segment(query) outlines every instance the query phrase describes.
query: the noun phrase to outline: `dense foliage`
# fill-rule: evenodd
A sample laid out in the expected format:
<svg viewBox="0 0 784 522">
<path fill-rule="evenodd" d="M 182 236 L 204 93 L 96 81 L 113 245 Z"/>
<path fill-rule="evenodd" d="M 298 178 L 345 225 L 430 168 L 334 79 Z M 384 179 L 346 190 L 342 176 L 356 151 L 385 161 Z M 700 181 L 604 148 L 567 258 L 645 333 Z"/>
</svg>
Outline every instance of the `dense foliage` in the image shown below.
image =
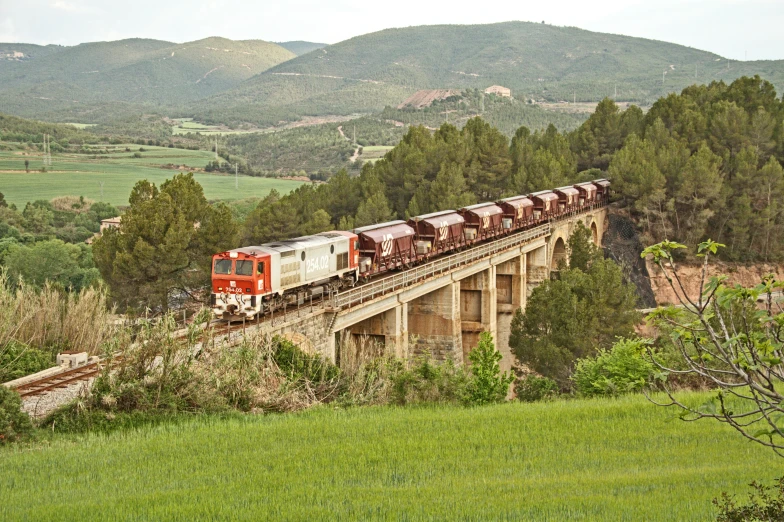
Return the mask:
<svg viewBox="0 0 784 522">
<path fill-rule="evenodd" d="M 739 79 L 729 85 L 718 83 L 687 88 L 679 95 L 671 95 L 656 102 L 645 117 L 640 128 L 621 145 L 610 161 L 608 173 L 622 201 L 638 217 L 649 240 L 653 242 L 669 239 L 694 244 L 709 236 L 728 245 L 722 255 L 728 259 L 746 261 L 770 261 L 784 259 L 784 242 L 778 240 L 784 233 L 784 103 L 777 97 L 772 85 L 758 77 Z"/>
<path fill-rule="evenodd" d="M 27 413 L 21 411 L 21 400 L 18 394 L 14 391 L 0 385 L 0 446 L 23 439 L 31 434 L 33 427 L 29 417 Z"/>
<path fill-rule="evenodd" d="M 207 203 L 201 187 L 194 179 L 192 174 L 179 174 L 162 184 L 160 189 L 146 180 L 139 181 L 134 188 L 129 199 L 130 206 L 122 218 L 121 230 L 114 228 L 106 230 L 94 243 L 93 250 L 96 264 L 104 280 L 110 287 L 113 298 L 124 307 L 139 309 L 149 306 L 165 311 L 179 294 L 187 294 L 205 287 L 211 277 L 211 254 L 236 247 L 237 228 L 226 205 L 211 206 Z"/>
<path fill-rule="evenodd" d="M 640 391 L 653 379 L 654 365 L 644 357 L 645 353 L 645 341 L 637 339 L 619 339 L 610 350 L 600 349 L 597 355 L 578 360 L 575 366 L 573 377 L 576 391 L 581 395 L 588 397 L 605 395 L 609 396 Z"/>
<path fill-rule="evenodd" d="M 590 246 L 590 238 L 583 229 L 577 228 L 572 243 L 579 241 L 589 246 L 579 250 L 573 247 L 573 252 L 588 250 L 590 254 L 586 264 L 580 267 L 580 256 L 572 258 L 569 269 L 562 267 L 556 279 L 545 281 L 534 289 L 527 301 L 525 311 L 518 309 L 513 319 L 509 344 L 519 363 L 532 371 L 556 381 L 563 390 L 572 389 L 571 375 L 578 360 L 595 354 L 600 348 L 609 348 L 617 337 L 631 337 L 639 320 L 639 315 L 636 311 L 637 298 L 633 286 L 625 281 L 621 268 Z"/>
</svg>

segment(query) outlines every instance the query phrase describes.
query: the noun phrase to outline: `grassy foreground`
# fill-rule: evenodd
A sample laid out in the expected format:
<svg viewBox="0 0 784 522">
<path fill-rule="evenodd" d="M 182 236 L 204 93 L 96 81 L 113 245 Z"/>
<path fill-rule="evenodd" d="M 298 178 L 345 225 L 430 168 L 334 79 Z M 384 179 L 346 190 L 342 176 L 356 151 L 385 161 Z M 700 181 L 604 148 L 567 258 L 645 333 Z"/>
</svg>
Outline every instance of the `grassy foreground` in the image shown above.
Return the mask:
<svg viewBox="0 0 784 522">
<path fill-rule="evenodd" d="M 711 499 L 725 491 L 745 494 L 752 479 L 768 481 L 784 473 L 784 466 L 772 452 L 748 442 L 727 427 L 708 422 L 687 423 L 674 419 L 672 410 L 659 409 L 638 396 L 614 400 L 569 401 L 528 405 L 512 404 L 481 408 L 315 410 L 299 414 L 223 419 L 210 418 L 109 435 L 54 440 L 50 445 L 0 450 L 0 520 L 141 520 L 388 519 L 401 520 L 444 519 L 477 520 L 710 520 L 714 515 Z"/>
<path fill-rule="evenodd" d="M 74 195 L 118 205 L 127 205 L 130 192 L 137 180 L 146 179 L 158 185 L 180 172 L 187 172 L 192 169 L 202 168 L 215 158 L 209 151 L 194 151 L 151 146 L 145 146 L 140 158 L 133 158 L 134 152 L 138 152 L 140 145 L 128 145 L 132 152 L 124 152 L 126 145 L 105 147 L 121 151 L 95 158 L 85 155 L 63 153 L 53 155 L 52 165 L 43 173 L 39 171 L 42 166 L 42 156 L 25 156 L 18 152 L 0 152 L 0 190 L 7 201 L 23 208 L 26 202 L 41 199 L 49 200 L 57 196 Z M 245 176 L 239 176 L 236 189 L 234 176 L 196 172 L 194 176 L 202 186 L 208 200 L 232 200 L 253 197 L 264 197 L 274 188 L 284 195 L 303 183 L 295 181 Z M 182 169 L 161 168 L 166 165 L 181 165 Z M 30 172 L 25 172 L 25 159 L 30 161 Z M 104 182 L 102 199 L 100 182 Z"/>
</svg>

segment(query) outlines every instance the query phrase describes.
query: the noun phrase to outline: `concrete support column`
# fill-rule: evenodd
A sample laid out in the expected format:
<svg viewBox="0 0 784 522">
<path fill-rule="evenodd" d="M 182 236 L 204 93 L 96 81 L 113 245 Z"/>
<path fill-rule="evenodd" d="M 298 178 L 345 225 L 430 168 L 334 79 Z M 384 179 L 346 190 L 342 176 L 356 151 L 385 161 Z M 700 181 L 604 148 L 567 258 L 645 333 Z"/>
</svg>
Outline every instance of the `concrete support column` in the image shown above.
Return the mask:
<svg viewBox="0 0 784 522">
<path fill-rule="evenodd" d="M 392 353 L 399 358 L 408 358 L 408 303 L 402 303 L 394 308 L 393 313 L 394 323 L 391 330 L 390 335 L 387 339 L 387 353 Z"/>
<path fill-rule="evenodd" d="M 495 340 L 497 336 L 497 304 L 496 267 L 492 265 L 488 268 L 464 279 L 460 283 L 460 303 L 463 352 L 464 361 L 468 361 L 468 354 L 478 343 L 480 334 L 485 331 L 490 333 Z"/>
<path fill-rule="evenodd" d="M 514 359 L 509 346 L 509 339 L 511 331 L 511 325 L 514 314 L 518 309 L 525 306 L 526 298 L 526 255 L 523 254 L 496 266 L 497 323 L 497 337 L 495 337 L 496 347 L 503 357 L 500 363 L 502 371 L 508 371 L 512 369 Z"/>
<path fill-rule="evenodd" d="M 497 339 L 498 334 L 497 329 L 497 299 L 496 276 L 496 266 L 491 264 L 490 268 L 482 273 L 484 278 L 482 293 L 482 323 L 483 329 L 492 335 L 493 339 Z"/>
<path fill-rule="evenodd" d="M 407 326 L 408 335 L 415 344 L 408 346 L 408 354 L 417 355 L 428 352 L 436 359 L 442 359 L 451 358 L 457 362 L 462 362 L 462 345 L 460 316 L 460 282 L 454 282 L 410 301 L 407 305 Z"/>
</svg>

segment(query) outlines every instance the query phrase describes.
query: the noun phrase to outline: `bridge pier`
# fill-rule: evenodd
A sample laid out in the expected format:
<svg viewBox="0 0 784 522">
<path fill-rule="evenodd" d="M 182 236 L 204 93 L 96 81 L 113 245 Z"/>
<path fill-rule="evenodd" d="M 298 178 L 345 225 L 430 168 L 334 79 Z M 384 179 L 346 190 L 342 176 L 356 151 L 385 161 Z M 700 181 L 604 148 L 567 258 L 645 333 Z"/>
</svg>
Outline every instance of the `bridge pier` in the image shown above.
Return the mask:
<svg viewBox="0 0 784 522">
<path fill-rule="evenodd" d="M 353 325 L 346 331 L 355 343 L 367 342 L 374 351 L 401 358 L 406 358 L 408 350 L 408 303 L 402 303 L 390 309 L 368 318 Z"/>
<path fill-rule="evenodd" d="M 461 312 L 460 307 L 461 281 L 449 283 L 442 287 L 409 301 L 407 308 L 407 321 L 408 333 L 414 346 L 409 347 L 413 355 L 420 355 L 428 351 L 434 358 L 441 360 L 451 358 L 458 363 L 463 363 L 463 348 L 461 332 Z"/>
<path fill-rule="evenodd" d="M 496 266 L 491 264 L 488 268 L 465 278 L 460 281 L 460 306 L 463 359 L 467 363 L 470 351 L 477 346 L 480 334 L 485 331 L 490 333 L 497 341 L 497 307 Z"/>
<path fill-rule="evenodd" d="M 542 246 L 530 251 L 526 255 L 526 298 L 530 296 L 532 291 L 544 281 L 548 279 L 550 271 L 548 261 L 547 245 Z"/>
<path fill-rule="evenodd" d="M 500 363 L 501 371 L 508 371 L 512 369 L 514 359 L 509 346 L 509 341 L 512 320 L 515 312 L 518 308 L 525 308 L 527 293 L 527 281 L 526 276 L 527 254 L 522 254 L 508 261 L 499 264 L 496 268 L 497 323 L 497 330 L 496 345 L 503 358 Z"/>
</svg>

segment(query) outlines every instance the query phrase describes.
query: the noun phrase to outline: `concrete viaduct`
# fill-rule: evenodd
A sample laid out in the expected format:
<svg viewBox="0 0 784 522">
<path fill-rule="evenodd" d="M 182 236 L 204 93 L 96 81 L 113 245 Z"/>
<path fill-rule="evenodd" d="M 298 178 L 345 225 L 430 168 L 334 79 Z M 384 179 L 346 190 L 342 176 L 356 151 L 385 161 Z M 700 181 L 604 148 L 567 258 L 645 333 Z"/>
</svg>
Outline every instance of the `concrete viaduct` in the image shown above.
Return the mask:
<svg viewBox="0 0 784 522">
<path fill-rule="evenodd" d="M 600 246 L 606 223 L 607 207 L 598 207 L 441 258 L 405 271 L 394 273 L 334 296 L 311 309 L 306 306 L 286 315 L 281 314 L 258 325 L 262 332 L 269 335 L 281 335 L 298 344 L 307 351 L 317 352 L 340 365 L 345 358 L 384 353 L 403 358 L 429 352 L 436 359 L 452 358 L 459 363 L 466 361 L 468 354 L 476 345 L 481 332 L 490 331 L 502 356 L 502 370 L 511 369 L 513 359 L 508 343 L 512 318 L 516 309 L 525 307 L 527 297 L 536 286 L 550 277 L 550 273 L 567 255 L 567 240 L 579 220 L 591 230 L 594 242 Z"/>
</svg>

